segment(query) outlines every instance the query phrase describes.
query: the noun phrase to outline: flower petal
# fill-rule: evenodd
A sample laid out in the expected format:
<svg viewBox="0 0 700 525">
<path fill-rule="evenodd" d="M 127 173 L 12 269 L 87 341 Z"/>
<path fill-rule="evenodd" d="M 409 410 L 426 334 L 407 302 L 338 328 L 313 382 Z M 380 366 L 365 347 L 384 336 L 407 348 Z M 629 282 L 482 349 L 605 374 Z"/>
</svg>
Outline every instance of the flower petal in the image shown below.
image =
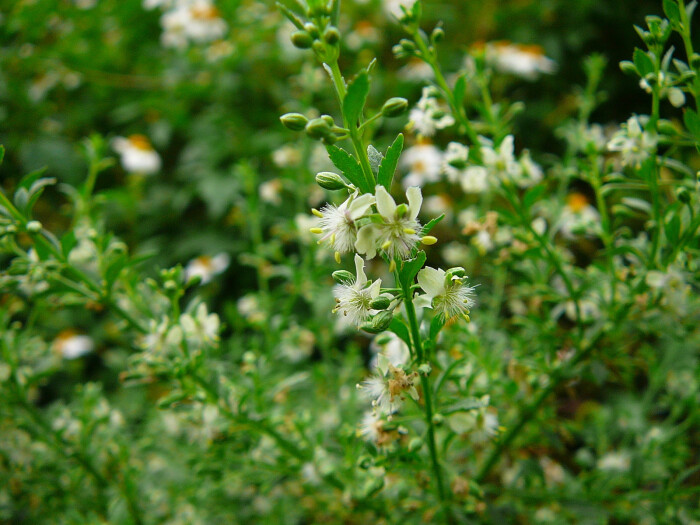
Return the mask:
<svg viewBox="0 0 700 525">
<path fill-rule="evenodd" d="M 393 198 L 389 194 L 383 186 L 379 185 L 375 188 L 376 198 L 376 203 L 378 211 L 385 219 L 393 220 L 396 212 L 397 206 Z"/>
<path fill-rule="evenodd" d="M 367 283 L 367 279 L 366 275 L 364 271 L 364 264 L 365 264 L 363 259 L 360 255 L 356 254 L 354 259 L 356 268 L 356 279 L 355 283 L 357 288 L 360 289 Z"/>
<path fill-rule="evenodd" d="M 375 257 L 377 250 L 377 243 L 379 235 L 378 229 L 372 224 L 367 224 L 359 229 L 357 235 L 357 239 L 355 243 L 355 247 L 358 252 L 365 255 L 367 259 L 371 259 Z"/>
<path fill-rule="evenodd" d="M 418 283 L 430 298 L 445 294 L 445 272 L 441 269 L 436 269 L 429 267 L 425 267 L 419 272 L 417 277 Z"/>
<path fill-rule="evenodd" d="M 422 193 L 419 187 L 411 186 L 413 187 L 409 187 L 406 193 L 408 202 L 409 204 L 408 217 L 413 220 L 417 217 L 423 202 Z"/>
</svg>

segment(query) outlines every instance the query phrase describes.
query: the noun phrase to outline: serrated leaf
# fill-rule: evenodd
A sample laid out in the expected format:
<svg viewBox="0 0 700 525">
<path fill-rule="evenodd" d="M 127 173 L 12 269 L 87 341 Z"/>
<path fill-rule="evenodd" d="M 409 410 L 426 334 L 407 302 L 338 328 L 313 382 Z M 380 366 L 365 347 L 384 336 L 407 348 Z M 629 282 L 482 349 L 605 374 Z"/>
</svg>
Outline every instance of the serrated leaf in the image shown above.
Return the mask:
<svg viewBox="0 0 700 525">
<path fill-rule="evenodd" d="M 422 236 L 428 235 L 433 228 L 440 222 L 445 218 L 445 214 L 441 214 L 441 215 L 435 218 L 434 218 L 425 225 L 422 229 L 420 233 L 421 237 Z"/>
<path fill-rule="evenodd" d="M 390 189 L 394 174 L 403 148 L 404 140 L 404 136 L 400 133 L 392 144 L 388 149 L 385 157 L 379 167 L 377 178 L 380 185 L 384 186 L 387 191 L 390 191 Z"/>
<path fill-rule="evenodd" d="M 327 145 L 326 147 L 331 161 L 343 174 L 349 181 L 364 192 L 372 193 L 373 188 L 369 187 L 364 177 L 362 169 L 356 159 L 346 151 L 334 145 Z"/>
<path fill-rule="evenodd" d="M 406 260 L 401 263 L 399 267 L 399 278 L 403 288 L 406 290 L 410 288 L 413 284 L 417 274 L 426 262 L 426 255 L 424 251 L 419 251 L 415 258 Z"/>
<path fill-rule="evenodd" d="M 369 92 L 369 77 L 367 71 L 363 70 L 351 81 L 347 88 L 343 103 L 343 111 L 347 125 L 353 127 L 357 126 L 365 105 L 367 96 Z"/>
<path fill-rule="evenodd" d="M 635 48 L 633 56 L 633 61 L 638 72 L 642 77 L 646 76 L 647 74 L 654 73 L 655 69 L 654 64 L 652 60 L 647 53 L 638 48 Z"/>
</svg>

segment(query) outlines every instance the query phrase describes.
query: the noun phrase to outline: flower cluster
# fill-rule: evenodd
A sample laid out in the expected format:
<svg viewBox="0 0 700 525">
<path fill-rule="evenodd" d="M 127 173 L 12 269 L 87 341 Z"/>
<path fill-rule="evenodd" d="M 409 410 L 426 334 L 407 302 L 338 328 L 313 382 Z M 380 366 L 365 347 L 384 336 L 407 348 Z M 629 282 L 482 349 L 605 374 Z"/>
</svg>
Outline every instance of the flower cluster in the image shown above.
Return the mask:
<svg viewBox="0 0 700 525">
<path fill-rule="evenodd" d="M 644 129 L 649 120 L 647 116 L 635 116 L 629 118 L 625 125 L 624 123 L 620 130 L 613 135 L 607 146 L 609 151 L 620 152 L 622 166 L 630 166 L 639 169 L 641 165 L 651 154 L 655 150 L 657 142 L 657 137 L 650 132 Z"/>
<path fill-rule="evenodd" d="M 444 104 L 440 103 L 439 94 L 436 88 L 431 86 L 423 88 L 422 95 L 415 107 L 410 112 L 408 126 L 416 131 L 419 136 L 429 137 L 435 135 L 436 131 L 454 125 L 455 121 L 453 117 L 448 111 Z"/>
<path fill-rule="evenodd" d="M 166 9 L 160 19 L 163 30 L 161 41 L 164 46 L 183 50 L 190 43 L 198 44 L 209 43 L 222 39 L 226 34 L 228 27 L 219 10 L 211 0 L 144 0 L 144 7 L 148 9 L 159 7 Z"/>
</svg>

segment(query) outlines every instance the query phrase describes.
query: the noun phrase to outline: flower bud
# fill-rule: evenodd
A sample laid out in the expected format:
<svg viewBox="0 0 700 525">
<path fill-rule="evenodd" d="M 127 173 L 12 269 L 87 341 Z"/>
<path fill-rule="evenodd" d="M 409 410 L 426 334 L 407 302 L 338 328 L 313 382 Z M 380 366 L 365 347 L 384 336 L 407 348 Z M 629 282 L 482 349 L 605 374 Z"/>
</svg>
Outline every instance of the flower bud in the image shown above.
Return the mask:
<svg viewBox="0 0 700 525">
<path fill-rule="evenodd" d="M 416 49 L 415 43 L 407 39 L 401 39 L 399 43 L 399 44 L 403 50 L 407 53 L 414 53 Z"/>
<path fill-rule="evenodd" d="M 288 113 L 281 116 L 280 120 L 285 127 L 293 131 L 300 131 L 304 129 L 308 122 L 308 118 L 299 113 Z"/>
<path fill-rule="evenodd" d="M 365 470 L 369 469 L 373 464 L 373 461 L 371 457 L 366 455 L 363 455 L 358 458 L 357 462 L 357 466 L 362 469 Z"/>
<path fill-rule="evenodd" d="M 409 452 L 414 452 L 420 450 L 423 446 L 424 442 L 422 438 L 418 437 L 415 437 L 410 440 L 408 447 Z"/>
<path fill-rule="evenodd" d="M 326 137 L 330 132 L 330 126 L 324 119 L 320 118 L 316 118 L 308 122 L 305 127 L 306 134 L 310 137 L 316 139 L 320 139 Z"/>
<path fill-rule="evenodd" d="M 630 74 L 637 74 L 637 70 L 635 65 L 630 61 L 621 61 L 619 65 L 620 68 L 623 73 Z"/>
<path fill-rule="evenodd" d="M 320 36 L 319 30 L 317 26 L 311 22 L 307 22 L 304 26 L 304 30 L 315 40 L 319 38 Z"/>
<path fill-rule="evenodd" d="M 408 108 L 408 101 L 404 98 L 398 97 L 394 97 L 387 100 L 383 106 L 381 111 L 384 116 L 389 117 L 397 117 L 404 113 Z"/>
<path fill-rule="evenodd" d="M 675 107 L 678 108 L 685 104 L 685 96 L 682 90 L 676 87 L 674 87 L 670 89 L 669 88 L 668 97 L 669 102 Z"/>
<path fill-rule="evenodd" d="M 310 49 L 313 43 L 313 39 L 309 33 L 305 31 L 294 31 L 291 36 L 291 40 L 294 46 L 300 49 Z"/>
<path fill-rule="evenodd" d="M 676 195 L 679 201 L 685 204 L 689 203 L 691 199 L 690 193 L 686 187 L 679 187 L 676 191 Z"/>
<path fill-rule="evenodd" d="M 26 226 L 27 231 L 31 233 L 37 233 L 41 231 L 42 227 L 42 226 L 41 222 L 34 220 L 29 222 L 28 222 Z"/>
<path fill-rule="evenodd" d="M 343 179 L 338 174 L 331 172 L 321 172 L 317 174 L 315 179 L 318 185 L 325 189 L 333 191 L 345 189 L 347 186 Z"/>
<path fill-rule="evenodd" d="M 325 121 L 328 125 L 330 127 L 331 127 L 335 126 L 335 122 L 332 116 L 325 114 L 320 117 L 320 118 Z"/>
<path fill-rule="evenodd" d="M 433 415 L 432 420 L 433 424 L 437 426 L 441 426 L 444 422 L 444 416 L 441 414 L 437 413 Z"/>
<path fill-rule="evenodd" d="M 431 35 L 431 38 L 432 42 L 436 43 L 440 42 L 444 40 L 445 34 L 444 30 L 440 27 L 436 27 L 433 31 Z"/>
<path fill-rule="evenodd" d="M 460 267 L 455 267 L 448 269 L 446 272 L 446 280 L 451 281 L 453 277 L 457 277 L 460 278 L 465 276 L 466 272 L 464 268 Z"/>
<path fill-rule="evenodd" d="M 325 42 L 330 45 L 337 45 L 340 40 L 340 34 L 337 28 L 333 26 L 328 26 L 325 31 L 323 37 Z"/>
<path fill-rule="evenodd" d="M 422 364 L 418 367 L 418 372 L 422 375 L 427 376 L 432 372 L 432 368 L 430 364 L 426 363 Z"/>
<path fill-rule="evenodd" d="M 342 284 L 355 281 L 355 276 L 350 272 L 346 270 L 337 270 L 332 273 L 332 276 L 335 281 Z"/>
<path fill-rule="evenodd" d="M 375 334 L 386 330 L 389 326 L 393 318 L 393 314 L 389 311 L 383 310 L 373 317 L 372 320 L 365 323 L 361 326 L 361 329 L 366 332 Z"/>
<path fill-rule="evenodd" d="M 385 310 L 391 305 L 392 298 L 387 296 L 380 296 L 372 301 L 370 305 L 371 309 L 380 310 Z"/>
</svg>

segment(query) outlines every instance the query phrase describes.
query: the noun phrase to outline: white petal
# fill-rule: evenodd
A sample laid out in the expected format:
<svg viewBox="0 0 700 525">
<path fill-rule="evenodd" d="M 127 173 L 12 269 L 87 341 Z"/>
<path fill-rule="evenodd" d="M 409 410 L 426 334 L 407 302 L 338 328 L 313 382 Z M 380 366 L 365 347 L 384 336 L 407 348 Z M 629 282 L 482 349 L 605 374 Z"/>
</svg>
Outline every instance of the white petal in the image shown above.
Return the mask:
<svg viewBox="0 0 700 525">
<path fill-rule="evenodd" d="M 381 286 L 381 279 L 377 279 L 370 285 L 369 292 L 370 296 L 372 299 L 376 299 L 379 295 Z"/>
<path fill-rule="evenodd" d="M 357 235 L 357 239 L 355 243 L 355 247 L 358 252 L 365 255 L 367 259 L 371 259 L 375 257 L 377 249 L 377 241 L 379 236 L 379 232 L 373 224 L 369 224 L 360 228 Z"/>
<path fill-rule="evenodd" d="M 356 254 L 354 259 L 356 268 L 356 284 L 358 288 L 362 288 L 367 282 L 367 278 L 364 269 L 364 261 L 360 255 Z"/>
<path fill-rule="evenodd" d="M 441 295 L 445 293 L 445 274 L 444 270 L 431 268 L 432 267 L 425 267 L 419 272 L 417 277 L 418 283 L 430 298 Z"/>
<path fill-rule="evenodd" d="M 406 193 L 409 207 L 408 215 L 410 219 L 416 219 L 422 205 L 423 200 L 421 190 L 419 187 L 411 186 L 413 187 L 409 187 Z"/>
<path fill-rule="evenodd" d="M 378 185 L 375 190 L 376 194 L 376 203 L 378 211 L 383 217 L 389 220 L 393 220 L 397 206 L 393 198 L 389 194 L 383 186 Z"/>
<path fill-rule="evenodd" d="M 348 210 L 350 218 L 353 221 L 363 216 L 368 210 L 375 202 L 374 196 L 370 194 L 363 194 L 363 195 L 353 200 L 348 206 Z"/>
</svg>

